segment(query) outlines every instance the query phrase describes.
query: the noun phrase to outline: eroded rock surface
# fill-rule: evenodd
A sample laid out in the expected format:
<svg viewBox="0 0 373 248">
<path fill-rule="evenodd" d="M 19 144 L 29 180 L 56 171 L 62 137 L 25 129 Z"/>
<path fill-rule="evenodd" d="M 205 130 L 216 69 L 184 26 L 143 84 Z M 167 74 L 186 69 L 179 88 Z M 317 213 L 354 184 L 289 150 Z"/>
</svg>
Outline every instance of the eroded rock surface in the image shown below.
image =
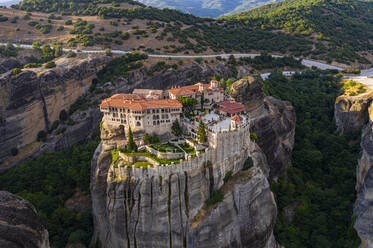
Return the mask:
<svg viewBox="0 0 373 248">
<path fill-rule="evenodd" d="M 356 171 L 356 185 L 357 197 L 354 208 L 354 213 L 356 216 L 356 220 L 354 226 L 361 240 L 361 248 L 373 248 L 373 230 L 372 226 L 373 214 L 373 135 L 373 114 L 372 104 L 373 96 L 372 90 L 366 93 L 354 96 L 341 96 L 337 98 L 335 106 L 335 112 L 336 122 L 338 129 L 341 133 L 345 133 L 358 131 L 362 129 L 361 140 L 361 151 L 358 160 L 358 165 Z"/>
<path fill-rule="evenodd" d="M 57 67 L 52 69 L 40 69 L 26 70 L 15 76 L 10 72 L 5 73 L 0 76 L 0 160 L 9 154 L 12 148 L 21 148 L 36 141 L 38 132 L 42 130 L 48 131 L 54 121 L 59 119 L 59 115 L 62 109 L 68 111 L 71 105 L 82 95 L 87 92 L 93 79 L 109 58 L 105 57 L 89 56 L 85 58 L 78 58 L 72 59 L 62 58 L 57 61 Z M 66 137 L 57 142 L 56 147 L 66 148 L 65 142 L 68 146 L 74 144 L 74 138 L 76 134 L 71 133 L 70 137 Z M 84 129 L 90 131 L 92 128 L 85 126 Z"/>
<path fill-rule="evenodd" d="M 49 248 L 49 239 L 48 232 L 44 223 L 37 214 L 35 208 L 27 201 L 22 199 L 22 198 L 5 191 L 0 191 L 0 247 L 9 248 Z"/>
<path fill-rule="evenodd" d="M 249 111 L 249 116 L 253 118 L 253 127 L 261 125 L 266 131 L 259 133 L 257 144 L 250 139 L 250 126 L 240 131 L 226 133 L 217 143 L 217 150 L 208 150 L 193 160 L 184 162 L 180 170 L 164 167 L 156 173 L 125 167 L 111 167 L 112 160 L 111 151 L 115 146 L 115 138 L 123 135 L 123 131 L 103 123 L 101 133 L 102 142 L 97 149 L 92 160 L 91 175 L 91 191 L 95 229 L 95 240 L 105 247 L 240 247 L 273 248 L 278 247 L 273 235 L 273 228 L 276 218 L 277 210 L 273 195 L 270 189 L 268 179 L 271 175 L 276 176 L 287 163 L 293 145 L 295 122 L 295 113 L 290 104 L 262 95 L 260 82 L 254 80 L 256 85 L 250 95 L 248 90 L 240 91 L 241 99 L 244 104 L 262 106 L 260 112 L 256 107 Z M 206 207 L 205 202 L 211 195 L 213 190 L 218 189 L 224 193 L 224 200 L 211 207 Z M 255 166 L 247 171 L 241 170 L 249 155 L 252 159 Z M 223 179 L 228 171 L 232 171 L 234 176 L 225 185 Z M 271 145 L 265 153 L 261 146 Z M 206 166 L 206 161 L 212 161 L 211 166 Z M 250 84 L 247 80 L 242 86 Z M 264 135 L 271 135 L 267 140 Z"/>
<path fill-rule="evenodd" d="M 373 248 L 373 230 L 372 226 L 373 214 L 373 149 L 373 124 L 369 123 L 364 129 L 363 131 L 361 144 L 362 150 L 359 157 L 357 171 L 357 183 L 356 181 L 357 199 L 355 205 L 354 211 L 357 216 L 354 226 L 358 233 L 358 234 L 362 241 L 361 248 Z"/>
<path fill-rule="evenodd" d="M 373 97 L 373 91 L 368 91 L 367 93 L 354 96 L 346 96 L 344 95 L 337 98 L 335 105 L 335 113 L 336 125 L 341 134 L 355 131 L 359 131 L 368 121 L 369 115 L 373 113 L 370 107 Z"/>
<path fill-rule="evenodd" d="M 236 82 L 232 85 L 231 96 L 237 101 L 244 103 L 245 106 L 251 120 L 252 131 L 258 136 L 257 143 L 266 156 L 269 167 L 268 173 L 271 180 L 284 173 L 286 166 L 290 163 L 291 159 L 290 154 L 294 145 L 294 141 L 296 120 L 296 115 L 295 110 L 289 102 L 279 100 L 269 96 L 265 96 L 262 90 L 262 82 L 258 79 L 249 76 L 247 79 L 243 79 Z"/>
</svg>

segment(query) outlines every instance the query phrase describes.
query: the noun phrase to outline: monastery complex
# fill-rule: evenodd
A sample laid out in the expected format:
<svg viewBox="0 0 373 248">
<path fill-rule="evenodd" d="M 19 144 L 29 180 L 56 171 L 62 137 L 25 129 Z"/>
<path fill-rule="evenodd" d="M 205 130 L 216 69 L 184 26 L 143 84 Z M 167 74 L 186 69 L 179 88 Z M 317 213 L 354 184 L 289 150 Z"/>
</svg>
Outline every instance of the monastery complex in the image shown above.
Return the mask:
<svg viewBox="0 0 373 248">
<path fill-rule="evenodd" d="M 132 94 L 116 94 L 102 101 L 99 108 L 104 115 L 104 121 L 111 125 L 123 127 L 127 134 L 130 127 L 133 133 L 147 133 L 153 135 L 163 135 L 167 133 L 171 133 L 172 124 L 176 121 L 186 128 L 192 137 L 196 137 L 197 125 L 183 114 L 183 107 L 181 99 L 186 98 L 194 99 L 196 104 L 194 112 L 188 114 L 195 114 L 195 120 L 204 122 L 209 130 L 217 132 L 224 130 L 239 128 L 245 120 L 244 114 L 245 110 L 244 106 L 240 103 L 234 101 L 225 93 L 223 88 L 219 87 L 217 81 L 213 80 L 208 84 L 197 83 L 193 85 L 175 88 L 167 90 L 139 89 L 135 89 Z"/>
</svg>

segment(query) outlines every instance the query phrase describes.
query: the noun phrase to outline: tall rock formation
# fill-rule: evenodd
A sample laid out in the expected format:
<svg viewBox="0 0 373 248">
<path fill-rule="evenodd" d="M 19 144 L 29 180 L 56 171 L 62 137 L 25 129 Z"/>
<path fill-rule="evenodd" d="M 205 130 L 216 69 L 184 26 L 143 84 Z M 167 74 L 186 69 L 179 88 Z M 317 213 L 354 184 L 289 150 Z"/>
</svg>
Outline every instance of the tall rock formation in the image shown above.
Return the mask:
<svg viewBox="0 0 373 248">
<path fill-rule="evenodd" d="M 37 214 L 35 208 L 29 202 L 22 199 L 22 198 L 5 191 L 0 191 L 0 247 L 9 248 L 49 248 L 49 236 L 44 223 Z"/>
<path fill-rule="evenodd" d="M 105 57 L 89 56 L 85 58 L 73 58 L 75 59 L 62 58 L 57 61 L 57 67 L 50 69 L 35 69 L 25 70 L 17 75 L 13 75 L 10 71 L 0 75 L 0 162 L 5 156 L 9 155 L 12 148 L 21 148 L 36 141 L 37 135 L 39 131 L 44 130 L 48 131 L 54 121 L 59 119 L 60 110 L 64 110 L 68 111 L 70 107 L 79 97 L 87 92 L 96 73 L 101 69 L 109 58 Z"/>
<path fill-rule="evenodd" d="M 363 94 L 358 95 L 354 96 L 344 96 L 346 95 L 341 96 L 336 99 L 335 108 L 335 113 L 336 125 L 341 134 L 355 131 L 359 131 L 368 121 L 370 111 L 367 110 L 370 106 L 373 98 L 373 91 L 369 91 Z"/>
<path fill-rule="evenodd" d="M 225 132 L 215 136 L 215 146 L 211 146 L 205 153 L 176 165 L 155 167 L 146 169 L 112 166 L 111 150 L 115 147 L 113 140 L 123 134 L 121 130 L 103 123 L 101 133 L 102 141 L 96 151 L 92 160 L 91 177 L 91 191 L 95 229 L 95 240 L 105 247 L 241 247 L 274 248 L 278 246 L 273 236 L 273 228 L 276 220 L 277 210 L 273 195 L 270 189 L 268 179 L 272 168 L 265 153 L 260 146 L 250 139 L 250 125 L 237 131 Z M 288 121 L 295 121 L 295 114 L 290 105 L 277 103 L 267 109 L 265 99 L 261 98 L 262 110 L 252 112 L 252 116 L 263 118 L 268 114 L 273 126 L 280 114 L 292 116 Z M 209 207 L 205 202 L 219 188 L 224 196 L 224 200 Z M 287 147 L 292 144 L 295 123 L 290 123 Z M 249 157 L 253 159 L 253 167 L 248 170 L 242 170 Z M 234 176 L 225 184 L 223 179 L 230 170 Z M 273 135 L 285 132 L 284 130 L 274 130 Z M 277 154 L 284 151 L 280 149 L 276 149 Z M 249 103 L 251 99 L 241 98 Z M 287 106 L 279 110 L 277 106 Z"/>
<path fill-rule="evenodd" d="M 372 91 L 367 91 L 369 92 L 354 96 L 341 96 L 337 98 L 335 106 L 335 112 L 336 122 L 338 129 L 341 133 L 345 133 L 363 130 L 361 136 L 361 151 L 358 160 L 358 165 L 356 170 L 357 178 L 356 185 L 357 197 L 354 208 L 354 213 L 356 216 L 356 220 L 354 226 L 362 242 L 361 244 L 361 248 L 373 248 L 373 230 L 372 226 L 373 214 L 373 135 L 373 104 L 372 106 L 373 95 Z"/>
<path fill-rule="evenodd" d="M 235 100 L 244 104 L 251 120 L 251 131 L 255 133 L 258 137 L 257 143 L 266 156 L 268 163 L 268 170 L 264 171 L 270 180 L 274 179 L 285 172 L 286 166 L 290 163 L 291 159 L 290 155 L 294 145 L 296 118 L 295 110 L 289 102 L 279 100 L 269 96 L 265 96 L 262 90 L 262 82 L 258 79 L 250 76 L 245 79 L 241 79 L 233 84 L 231 90 L 231 95 Z"/>
</svg>

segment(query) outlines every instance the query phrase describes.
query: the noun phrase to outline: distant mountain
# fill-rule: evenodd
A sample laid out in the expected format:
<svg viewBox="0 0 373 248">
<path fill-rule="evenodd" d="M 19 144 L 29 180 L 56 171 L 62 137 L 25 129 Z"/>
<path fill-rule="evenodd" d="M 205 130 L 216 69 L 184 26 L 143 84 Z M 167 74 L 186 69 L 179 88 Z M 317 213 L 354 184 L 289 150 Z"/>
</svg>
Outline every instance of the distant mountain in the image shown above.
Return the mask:
<svg viewBox="0 0 373 248">
<path fill-rule="evenodd" d="M 177 9 L 186 13 L 190 13 L 197 16 L 206 17 L 210 17 L 214 18 L 223 15 L 232 14 L 244 11 L 270 3 L 278 2 L 282 0 L 139 0 L 142 4 L 159 8 L 166 8 Z"/>
<path fill-rule="evenodd" d="M 21 0 L 0 0 L 0 6 L 9 6 L 19 3 Z"/>
</svg>

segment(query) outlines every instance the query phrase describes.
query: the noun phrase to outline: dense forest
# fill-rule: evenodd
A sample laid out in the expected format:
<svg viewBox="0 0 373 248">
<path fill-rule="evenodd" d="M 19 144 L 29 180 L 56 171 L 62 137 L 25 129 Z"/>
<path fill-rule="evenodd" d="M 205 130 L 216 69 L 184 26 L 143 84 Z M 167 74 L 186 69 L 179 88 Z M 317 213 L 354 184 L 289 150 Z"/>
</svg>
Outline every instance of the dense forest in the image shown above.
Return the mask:
<svg viewBox="0 0 373 248">
<path fill-rule="evenodd" d="M 78 190 L 84 195 L 89 196 L 90 192 L 89 186 L 90 182 L 90 169 L 91 161 L 94 151 L 98 144 L 97 140 L 83 145 L 74 145 L 69 149 L 51 154 L 44 154 L 34 159 L 30 159 L 5 173 L 0 175 L 0 189 L 8 191 L 16 194 L 31 202 L 36 208 L 39 214 L 46 223 L 49 234 L 51 247 L 64 248 L 68 244 L 82 243 L 88 246 L 93 232 L 93 227 L 92 216 L 90 208 L 84 211 L 77 212 L 65 207 L 65 203 Z"/>
<path fill-rule="evenodd" d="M 275 230 L 275 235 L 280 244 L 288 248 L 313 247 L 353 248 L 359 246 L 359 240 L 353 226 L 352 208 L 355 200 L 355 173 L 358 155 L 360 150 L 359 139 L 359 134 L 341 136 L 337 133 L 334 119 L 334 103 L 337 96 L 341 94 L 341 84 L 335 77 L 324 72 L 311 71 L 295 75 L 290 79 L 285 78 L 280 72 L 274 73 L 264 84 L 264 88 L 267 94 L 281 99 L 290 101 L 296 109 L 297 119 L 295 145 L 292 155 L 292 164 L 288 167 L 286 176 L 282 176 L 277 182 L 273 182 L 272 186 L 278 206 L 279 214 Z"/>
<path fill-rule="evenodd" d="M 288 54 L 299 57 L 309 57 L 330 62 L 335 61 L 343 63 L 356 62 L 368 64 L 370 62 L 364 58 L 366 52 L 373 50 L 371 42 L 373 35 L 373 7 L 371 3 L 352 0 L 288 0 L 278 3 L 264 6 L 254 10 L 219 19 L 201 18 L 175 10 L 167 9 L 163 10 L 145 6 L 132 0 L 117 0 L 106 6 L 98 3 L 109 3 L 108 0 L 51 1 L 45 0 L 24 0 L 20 3 L 12 7 L 24 10 L 31 11 L 55 12 L 63 15 L 98 16 L 104 19 L 118 19 L 114 23 L 118 24 L 121 18 L 129 22 L 135 19 L 147 20 L 153 22 L 148 28 L 157 34 L 156 39 L 178 43 L 167 52 L 174 53 L 204 53 L 210 49 L 214 52 L 249 52 L 258 51 Z M 100 33 L 85 32 L 77 34 L 77 41 L 89 46 L 97 44 L 102 45 L 102 38 Z M 123 8 L 119 6 L 121 2 L 133 4 L 133 8 Z M 136 30 L 138 34 L 147 37 L 146 30 Z M 117 40 L 118 45 L 125 42 Z M 137 34 L 138 40 L 142 37 Z M 110 37 L 105 38 L 110 41 Z"/>
</svg>

